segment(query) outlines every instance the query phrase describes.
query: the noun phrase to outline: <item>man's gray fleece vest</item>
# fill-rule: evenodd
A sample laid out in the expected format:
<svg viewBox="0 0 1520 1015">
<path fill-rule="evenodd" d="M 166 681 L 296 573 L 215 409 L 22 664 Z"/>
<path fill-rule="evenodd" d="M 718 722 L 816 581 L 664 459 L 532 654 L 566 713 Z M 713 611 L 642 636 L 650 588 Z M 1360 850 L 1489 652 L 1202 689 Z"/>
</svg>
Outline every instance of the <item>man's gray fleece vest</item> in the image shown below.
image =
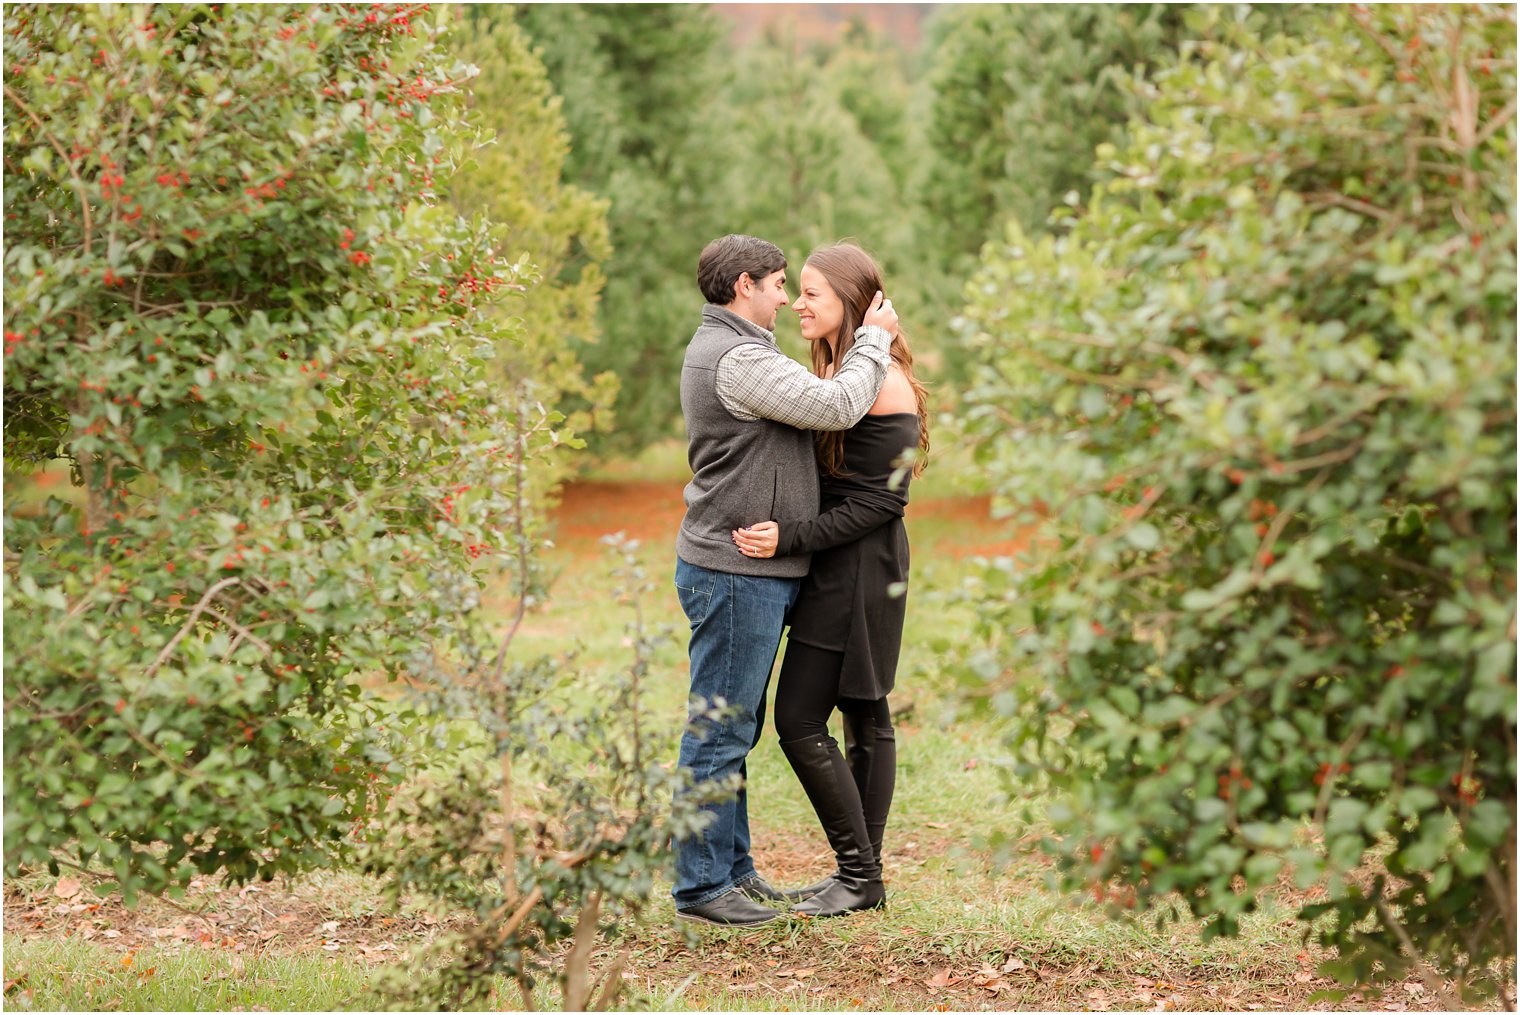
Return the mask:
<svg viewBox="0 0 1520 1015">
<path fill-rule="evenodd" d="M 681 399 L 689 440 L 688 460 L 694 476 L 684 492 L 686 511 L 677 540 L 677 554 L 688 563 L 727 573 L 773 577 L 801 577 L 807 573 L 810 554 L 764 559 L 743 556 L 731 538 L 731 530 L 766 520 L 808 520 L 818 515 L 819 489 L 812 433 L 769 420 L 741 421 L 728 412 L 716 394 L 715 369 L 723 355 L 737 346 L 754 343 L 776 348 L 772 334 L 725 308 L 709 304 L 703 306 L 703 322 L 688 344 L 681 379 Z"/>
</svg>

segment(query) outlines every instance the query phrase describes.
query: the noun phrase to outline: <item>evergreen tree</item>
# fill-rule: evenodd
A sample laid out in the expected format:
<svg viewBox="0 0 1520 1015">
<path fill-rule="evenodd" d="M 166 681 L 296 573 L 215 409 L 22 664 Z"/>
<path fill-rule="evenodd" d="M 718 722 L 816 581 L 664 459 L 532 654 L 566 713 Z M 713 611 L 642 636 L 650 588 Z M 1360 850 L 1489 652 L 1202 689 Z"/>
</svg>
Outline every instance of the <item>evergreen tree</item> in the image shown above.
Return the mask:
<svg viewBox="0 0 1520 1015">
<path fill-rule="evenodd" d="M 737 139 L 748 159 L 735 150 L 729 160 L 733 171 L 729 186 L 740 230 L 764 236 L 786 249 L 794 276 L 809 249 L 851 235 L 879 253 L 900 237 L 900 192 L 886 160 L 842 100 L 838 79 L 812 55 L 802 52 L 786 37 L 771 37 L 754 44 L 742 54 L 732 91 L 724 103 L 753 128 Z M 766 90 L 757 94 L 747 82 L 767 81 Z"/>
<path fill-rule="evenodd" d="M 838 45 L 822 53 L 823 77 L 841 105 L 852 116 L 862 135 L 877 148 L 900 193 L 905 191 L 914 164 L 919 120 L 914 116 L 916 93 L 913 62 L 897 43 L 863 19 L 851 20 Z"/>
<path fill-rule="evenodd" d="M 542 283 L 527 290 L 509 312 L 521 322 L 521 343 L 503 349 L 497 361 L 499 377 L 518 388 L 521 397 L 554 406 L 569 398 L 586 408 L 570 415 L 567 426 L 579 431 L 610 422 L 608 411 L 618 383 L 609 372 L 588 380 L 571 342 L 583 348 L 599 341 L 598 297 L 605 280 L 603 265 L 610 255 L 606 201 L 560 179 L 571 149 L 560 97 L 553 95 L 543 63 L 531 52 L 525 32 L 501 8 L 470 7 L 458 47 L 462 56 L 480 69 L 469 98 L 485 135 L 476 148 L 474 160 L 452 180 L 451 197 L 462 212 L 482 214 L 492 222 L 499 249 L 509 257 L 529 259 L 542 275 Z M 536 487 L 549 488 L 561 479 L 570 462 L 560 458 L 558 470 L 540 469 L 532 475 Z"/>
<path fill-rule="evenodd" d="M 514 14 L 537 48 L 556 92 L 562 95 L 571 148 L 565 164 L 565 179 L 610 201 L 607 217 L 612 246 L 601 310 L 601 340 L 593 344 L 588 334 L 575 335 L 575 349 L 590 370 L 613 372 L 620 380 L 615 431 L 599 420 L 598 452 L 632 451 L 673 432 L 679 413 L 678 385 L 684 342 L 696 325 L 700 296 L 694 283 L 697 257 L 707 240 L 737 228 L 723 200 L 725 160 L 712 154 L 734 119 L 714 104 L 723 80 L 719 26 L 705 8 L 676 4 L 640 5 L 520 5 Z"/>
<path fill-rule="evenodd" d="M 1195 5 L 1149 4 L 995 5 L 949 7 L 931 26 L 931 64 L 926 83 L 929 96 L 926 135 L 929 153 L 915 191 L 923 213 L 924 268 L 927 309 L 950 315 L 962 308 L 962 289 L 986 240 L 999 237 L 1010 218 L 1032 236 L 1044 232 L 1051 212 L 1072 192 L 1081 203 L 1089 191 L 1098 145 L 1123 140 L 1125 121 L 1140 110 L 1144 100 L 1124 82 L 1174 59 L 1185 39 L 1200 35 L 1187 23 Z M 1267 10 L 1240 9 L 1264 36 L 1280 32 L 1304 16 L 1303 4 Z"/>
<path fill-rule="evenodd" d="M 923 185 L 923 202 L 942 231 L 945 252 L 953 259 L 976 254 L 1000 221 L 1012 215 L 1026 230 L 1040 231 L 1050 211 L 1069 190 L 1086 191 L 1095 146 L 1116 137 L 1135 103 L 1119 85 L 1126 71 L 1143 68 L 1174 51 L 1183 31 L 1183 6 L 1162 4 L 1090 5 L 1002 5 L 966 6 L 949 9 L 936 25 L 937 42 L 929 82 L 934 96 L 928 133 L 933 159 Z"/>
<path fill-rule="evenodd" d="M 552 412 L 520 409 L 488 371 L 495 353 L 519 337 L 502 306 L 536 281 L 532 265 L 498 257 L 484 222 L 465 223 L 440 199 L 471 138 L 458 88 L 467 70 L 444 43 L 441 12 L 284 5 L 16 5 L 5 8 L 5 491 L 4 550 L 6 873 L 62 862 L 108 867 L 126 897 L 186 886 L 197 872 L 247 881 L 327 863 L 351 850 L 419 754 L 406 714 L 360 682 L 458 662 L 455 647 L 484 630 L 477 607 L 493 559 L 528 560 L 536 544 L 507 488 L 542 456 Z M 36 470 L 67 465 L 79 486 L 61 496 L 31 487 Z"/>
<path fill-rule="evenodd" d="M 741 54 L 737 73 L 723 104 L 752 129 L 731 138 L 728 184 L 735 231 L 765 236 L 786 251 L 793 286 L 807 254 L 818 246 L 849 237 L 874 254 L 882 264 L 889 286 L 910 276 L 914 221 L 906 209 L 893 162 L 901 158 L 899 138 L 906 132 L 905 110 L 880 95 L 905 95 L 908 87 L 896 54 L 878 40 L 832 47 L 799 47 L 789 32 L 777 31 L 755 41 Z M 805 360 L 805 350 L 790 314 L 783 314 L 777 325 L 782 347 Z M 857 110 L 885 144 L 868 135 Z M 749 82 L 767 81 L 767 88 L 757 93 Z M 880 92 L 872 93 L 872 81 L 882 82 Z M 904 299 L 905 313 L 913 303 Z"/>
</svg>

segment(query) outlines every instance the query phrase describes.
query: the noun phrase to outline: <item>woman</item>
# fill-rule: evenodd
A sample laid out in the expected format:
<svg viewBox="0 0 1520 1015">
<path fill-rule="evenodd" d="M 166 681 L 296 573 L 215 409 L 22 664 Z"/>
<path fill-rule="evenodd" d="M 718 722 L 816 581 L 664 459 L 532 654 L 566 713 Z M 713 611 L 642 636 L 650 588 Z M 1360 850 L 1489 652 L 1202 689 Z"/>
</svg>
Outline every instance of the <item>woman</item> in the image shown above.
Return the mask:
<svg viewBox="0 0 1520 1015">
<path fill-rule="evenodd" d="M 894 484 L 894 465 L 909 448 L 920 452 L 911 475 L 922 472 L 928 441 L 925 387 L 915 379 L 906 337 L 899 331 L 890 348 L 892 363 L 875 404 L 852 430 L 816 435 L 822 495 L 820 516 L 808 521 L 770 520 L 732 533 L 741 553 L 756 557 L 813 552 L 810 570 L 788 619 L 791 626 L 776 695 L 775 722 L 783 750 L 815 810 L 836 857 L 837 872 L 815 885 L 787 894 L 798 901 L 792 912 L 821 918 L 884 905 L 881 859 L 882 840 L 895 782 L 895 741 L 887 699 L 894 683 L 904 617 L 909 551 L 903 520 L 909 476 Z M 815 250 L 801 270 L 801 295 L 794 304 L 818 376 L 830 376 L 849 348 L 875 293 L 883 288 L 879 268 L 868 254 L 852 244 L 838 244 Z M 842 713 L 849 759 L 844 759 L 826 727 L 835 708 Z"/>
</svg>

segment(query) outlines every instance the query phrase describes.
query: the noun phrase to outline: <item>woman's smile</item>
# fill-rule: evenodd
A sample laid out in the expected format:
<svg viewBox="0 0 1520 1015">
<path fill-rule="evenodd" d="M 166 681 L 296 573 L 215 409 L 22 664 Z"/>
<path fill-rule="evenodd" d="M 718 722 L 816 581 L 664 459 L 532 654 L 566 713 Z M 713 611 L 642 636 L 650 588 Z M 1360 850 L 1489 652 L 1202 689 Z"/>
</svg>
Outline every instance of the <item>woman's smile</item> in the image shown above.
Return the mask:
<svg viewBox="0 0 1520 1015">
<path fill-rule="evenodd" d="M 803 339 L 810 341 L 832 339 L 837 333 L 842 323 L 844 315 L 843 304 L 823 275 L 810 265 L 805 265 L 801 273 L 801 294 L 791 307 L 798 314 L 800 329 Z"/>
</svg>

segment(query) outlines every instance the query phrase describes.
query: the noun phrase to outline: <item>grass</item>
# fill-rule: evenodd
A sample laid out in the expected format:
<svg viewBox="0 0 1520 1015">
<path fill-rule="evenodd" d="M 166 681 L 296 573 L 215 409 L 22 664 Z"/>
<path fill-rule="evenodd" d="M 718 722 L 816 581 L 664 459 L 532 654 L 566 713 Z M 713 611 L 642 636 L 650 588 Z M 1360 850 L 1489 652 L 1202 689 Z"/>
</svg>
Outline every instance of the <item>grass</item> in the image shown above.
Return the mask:
<svg viewBox="0 0 1520 1015">
<path fill-rule="evenodd" d="M 325 954 L 247 955 L 205 950 L 154 947 L 128 953 L 72 938 L 32 937 L 7 934 L 5 953 L 7 1007 L 46 1010 L 228 1011 L 233 1010 L 345 1010 L 361 1006 L 369 983 L 369 971 L 363 966 Z"/>
<path fill-rule="evenodd" d="M 1330 986 L 1312 972 L 1320 953 L 1302 944 L 1292 914 L 1301 898 L 1285 895 L 1244 920 L 1240 938 L 1203 945 L 1192 919 L 1167 927 L 1110 918 L 1096 905 L 1062 895 L 1050 886 L 1048 862 L 1033 854 L 996 867 L 985 841 L 996 832 L 1016 839 L 1040 831 L 1025 824 L 1001 774 L 999 730 L 983 721 L 951 718 L 948 674 L 936 643 L 961 626 L 961 609 L 933 593 L 968 573 L 974 554 L 1012 552 L 1019 535 L 988 519 L 985 500 L 961 496 L 952 454 L 916 486 L 908 523 L 914 550 L 912 596 L 897 693 L 900 781 L 885 845 L 890 909 L 840 920 L 772 925 L 749 932 L 677 930 L 664 885 L 645 922 L 621 929 L 630 960 L 622 1004 L 677 1011 L 785 1010 L 1180 1009 L 1310 1008 L 1314 991 Z M 405 968 L 413 953 L 449 923 L 414 906 L 392 914 L 383 907 L 377 882 L 350 871 L 328 871 L 244 890 L 200 878 L 184 904 L 198 916 L 153 899 L 131 913 L 112 900 L 82 902 L 43 873 L 10 879 L 6 884 L 5 967 L 7 1007 L 70 1010 L 336 1010 L 369 1007 L 371 977 L 380 968 Z M 649 713 L 671 717 L 670 755 L 687 693 L 684 622 L 669 584 L 684 472 L 680 449 L 660 444 L 633 465 L 609 467 L 567 492 L 553 565 L 561 571 L 551 603 L 530 615 L 514 651 L 560 653 L 576 649 L 584 667 L 621 667 L 630 608 L 609 606 L 611 586 L 597 536 L 620 529 L 639 540 L 653 590 L 647 598 L 647 623 L 672 629 L 651 666 Z M 751 809 L 758 868 L 780 886 L 809 883 L 832 866 L 816 821 L 770 730 L 750 759 Z M 503 585 L 486 603 L 504 617 L 512 604 Z M 1410 1009 L 1430 1005 L 1412 986 L 1398 997 Z M 539 1005 L 554 1002 L 546 985 Z"/>
</svg>

